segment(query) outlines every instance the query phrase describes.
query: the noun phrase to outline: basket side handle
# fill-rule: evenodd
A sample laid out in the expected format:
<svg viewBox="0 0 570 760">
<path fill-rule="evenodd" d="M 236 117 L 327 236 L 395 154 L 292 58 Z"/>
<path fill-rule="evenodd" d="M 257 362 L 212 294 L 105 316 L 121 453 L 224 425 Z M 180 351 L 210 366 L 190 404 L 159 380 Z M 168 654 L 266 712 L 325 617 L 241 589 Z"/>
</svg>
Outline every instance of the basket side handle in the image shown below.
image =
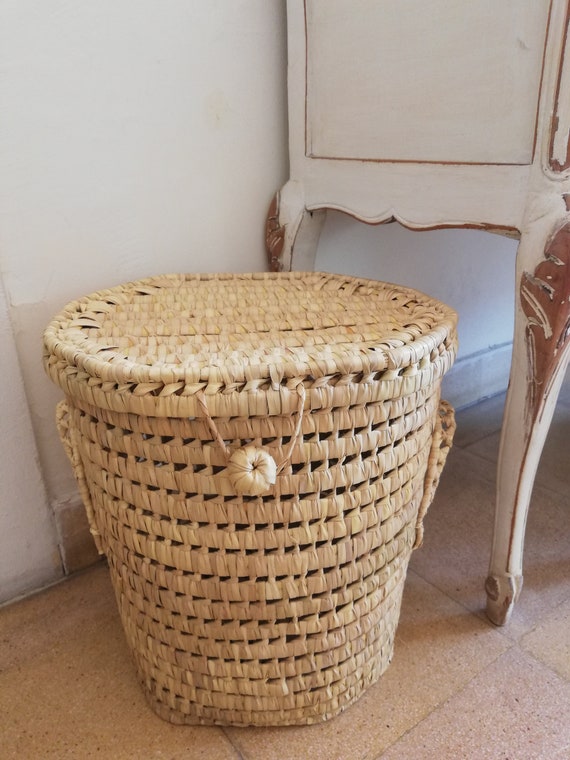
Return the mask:
<svg viewBox="0 0 570 760">
<path fill-rule="evenodd" d="M 447 401 L 441 400 L 437 414 L 430 452 L 425 476 L 423 497 L 419 507 L 416 525 L 416 536 L 413 549 L 419 548 L 423 541 L 424 530 L 423 521 L 426 513 L 433 500 L 447 456 L 452 446 L 456 425 L 454 409 Z"/>
<path fill-rule="evenodd" d="M 90 530 L 99 554 L 104 554 L 100 532 L 97 526 L 91 496 L 88 488 L 80 455 L 77 438 L 78 432 L 71 423 L 69 406 L 67 400 L 62 400 L 56 406 L 56 424 L 61 441 L 66 454 L 71 463 L 81 498 L 83 502 Z"/>
</svg>

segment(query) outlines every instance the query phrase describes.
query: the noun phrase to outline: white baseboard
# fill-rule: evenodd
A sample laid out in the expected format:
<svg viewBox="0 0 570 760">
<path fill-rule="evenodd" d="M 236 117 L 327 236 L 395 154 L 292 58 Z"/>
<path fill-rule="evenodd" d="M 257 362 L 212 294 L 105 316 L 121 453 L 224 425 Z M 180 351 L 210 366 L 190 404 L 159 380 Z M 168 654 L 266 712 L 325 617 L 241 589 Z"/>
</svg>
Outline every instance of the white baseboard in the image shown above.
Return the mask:
<svg viewBox="0 0 570 760">
<path fill-rule="evenodd" d="M 68 498 L 52 505 L 58 534 L 60 552 L 65 572 L 68 575 L 91 565 L 100 558 L 89 530 L 85 509 L 78 493 L 71 493 Z"/>
<path fill-rule="evenodd" d="M 490 397 L 506 391 L 508 384 L 512 352 L 512 343 L 506 343 L 459 359 L 444 379 L 442 389 L 442 397 L 449 401 L 456 409 L 468 407 Z"/>
</svg>

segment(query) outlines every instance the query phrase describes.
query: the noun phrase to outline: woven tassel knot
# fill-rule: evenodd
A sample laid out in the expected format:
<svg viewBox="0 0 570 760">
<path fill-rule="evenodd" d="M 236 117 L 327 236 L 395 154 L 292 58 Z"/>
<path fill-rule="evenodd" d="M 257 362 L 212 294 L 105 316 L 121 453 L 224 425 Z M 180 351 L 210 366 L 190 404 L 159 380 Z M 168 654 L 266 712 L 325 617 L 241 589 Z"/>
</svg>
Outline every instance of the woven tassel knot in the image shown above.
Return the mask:
<svg viewBox="0 0 570 760">
<path fill-rule="evenodd" d="M 277 466 L 272 456 L 265 450 L 252 446 L 246 446 L 233 452 L 229 460 L 227 471 L 230 480 L 237 494 L 243 495 L 258 496 L 267 492 L 271 486 L 275 484 L 277 473 Z"/>
<path fill-rule="evenodd" d="M 236 493 L 240 495 L 259 496 L 265 494 L 276 482 L 277 476 L 290 462 L 295 447 L 301 435 L 306 393 L 303 384 L 299 383 L 296 388 L 298 397 L 297 412 L 297 421 L 288 448 L 282 461 L 278 466 L 267 450 L 251 445 L 245 446 L 232 452 L 220 434 L 217 427 L 208 410 L 205 394 L 201 391 L 196 393 L 196 398 L 207 424 L 214 439 L 224 454 L 228 462 L 227 475 Z"/>
</svg>

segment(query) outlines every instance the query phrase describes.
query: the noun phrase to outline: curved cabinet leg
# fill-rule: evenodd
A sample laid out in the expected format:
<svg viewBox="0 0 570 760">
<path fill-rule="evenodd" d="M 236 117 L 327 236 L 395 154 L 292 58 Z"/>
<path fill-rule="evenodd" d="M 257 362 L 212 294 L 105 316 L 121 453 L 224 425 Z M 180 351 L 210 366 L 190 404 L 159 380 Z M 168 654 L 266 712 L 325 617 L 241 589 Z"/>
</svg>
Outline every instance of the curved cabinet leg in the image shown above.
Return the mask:
<svg viewBox="0 0 570 760">
<path fill-rule="evenodd" d="M 314 270 L 318 242 L 326 214 L 326 210 L 307 211 L 301 189 L 298 182 L 290 181 L 274 196 L 267 215 L 266 226 L 266 246 L 271 271 L 286 271 L 290 270 L 307 271 Z"/>
<path fill-rule="evenodd" d="M 527 514 L 536 471 L 567 364 L 570 351 L 570 223 L 567 219 L 561 226 L 541 237 L 536 233 L 522 236 L 517 259 L 517 280 L 520 284 L 510 381 L 504 418 L 499 459 L 494 537 L 489 573 L 486 583 L 488 617 L 497 625 L 506 624 L 522 586 L 522 556 Z M 544 251 L 544 256 L 536 263 L 536 250 Z"/>
</svg>

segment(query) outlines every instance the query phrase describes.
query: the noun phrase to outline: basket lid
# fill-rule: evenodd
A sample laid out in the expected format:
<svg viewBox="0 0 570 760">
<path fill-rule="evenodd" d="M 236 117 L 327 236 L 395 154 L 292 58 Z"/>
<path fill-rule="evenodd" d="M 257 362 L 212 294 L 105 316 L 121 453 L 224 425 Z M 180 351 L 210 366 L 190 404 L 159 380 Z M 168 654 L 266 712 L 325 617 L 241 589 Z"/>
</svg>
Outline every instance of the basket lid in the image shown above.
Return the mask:
<svg viewBox="0 0 570 760">
<path fill-rule="evenodd" d="M 451 308 L 410 288 L 329 273 L 278 273 L 187 275 L 167 275 L 138 281 L 92 294 L 71 303 L 48 325 L 44 335 L 45 363 L 53 379 L 65 388 L 63 376 L 79 369 L 85 378 L 128 387 L 133 395 L 191 395 L 206 386 L 225 393 L 266 383 L 274 389 L 291 379 L 313 381 L 326 376 L 399 369 L 420 363 L 445 343 L 448 351 L 454 354 L 456 315 Z"/>
</svg>

